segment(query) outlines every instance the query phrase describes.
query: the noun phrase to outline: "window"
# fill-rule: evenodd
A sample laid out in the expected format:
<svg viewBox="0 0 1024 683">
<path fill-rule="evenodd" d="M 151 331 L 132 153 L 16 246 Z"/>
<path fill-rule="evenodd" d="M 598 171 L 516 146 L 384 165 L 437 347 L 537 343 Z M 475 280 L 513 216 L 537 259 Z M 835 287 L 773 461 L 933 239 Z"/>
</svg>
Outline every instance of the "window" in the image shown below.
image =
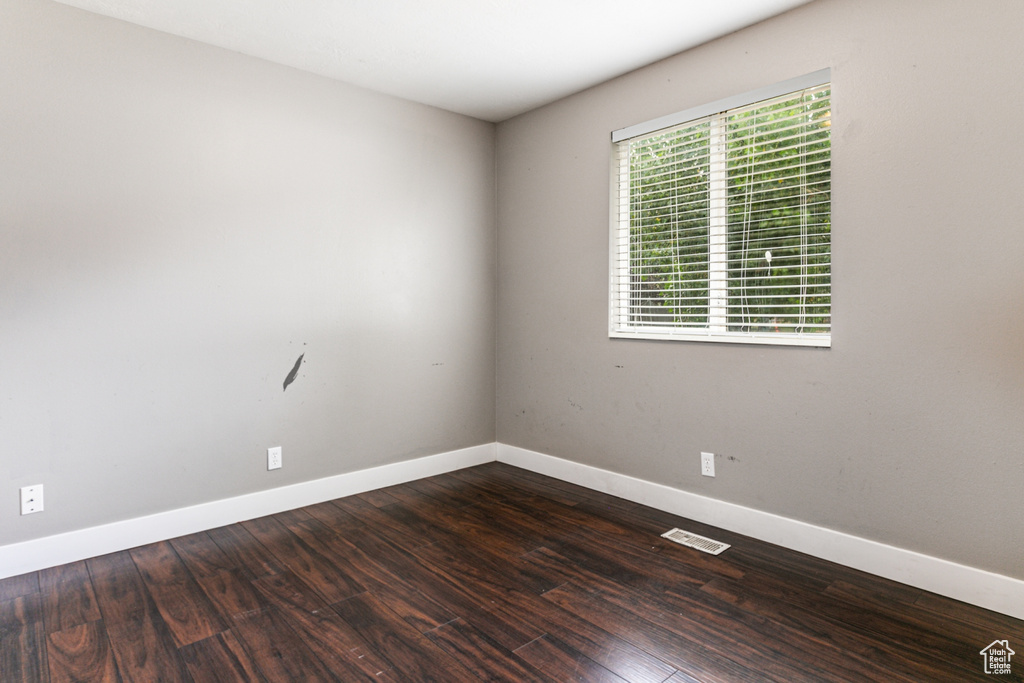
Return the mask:
<svg viewBox="0 0 1024 683">
<path fill-rule="evenodd" d="M 828 69 L 791 81 L 612 133 L 615 145 L 611 250 L 610 336 L 624 337 L 824 346 L 831 345 L 830 94 Z"/>
</svg>

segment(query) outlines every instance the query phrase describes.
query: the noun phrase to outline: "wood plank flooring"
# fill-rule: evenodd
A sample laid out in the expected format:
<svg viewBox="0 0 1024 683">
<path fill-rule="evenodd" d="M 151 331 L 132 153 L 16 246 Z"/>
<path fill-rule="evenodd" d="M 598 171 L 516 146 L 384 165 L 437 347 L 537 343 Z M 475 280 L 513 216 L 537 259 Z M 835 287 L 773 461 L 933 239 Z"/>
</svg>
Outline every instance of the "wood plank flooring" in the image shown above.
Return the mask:
<svg viewBox="0 0 1024 683">
<path fill-rule="evenodd" d="M 641 683 L 855 681 L 915 682 L 1024 680 L 1024 622 L 503 464 L 493 463 L 0 581 L 0 682 L 141 681 L 346 681 L 580 681 Z M 659 534 L 677 526 L 733 544 L 717 558 L 668 542 Z M 1010 675 L 986 676 L 980 650 L 998 638 L 1019 652 Z"/>
</svg>

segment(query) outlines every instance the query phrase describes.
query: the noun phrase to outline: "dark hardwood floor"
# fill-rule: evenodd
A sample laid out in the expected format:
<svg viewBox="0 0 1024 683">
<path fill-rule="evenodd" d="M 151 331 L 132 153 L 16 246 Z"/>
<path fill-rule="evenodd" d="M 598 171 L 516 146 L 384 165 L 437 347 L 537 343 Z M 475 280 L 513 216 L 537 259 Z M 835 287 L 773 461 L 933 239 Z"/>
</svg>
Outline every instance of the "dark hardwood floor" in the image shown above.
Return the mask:
<svg viewBox="0 0 1024 683">
<path fill-rule="evenodd" d="M 502 464 L 493 463 L 0 581 L 0 679 L 4 681 L 281 681 L 543 681 L 720 682 L 1024 680 L 1024 622 Z M 676 526 L 734 544 L 717 558 L 668 542 L 658 535 Z M 1019 651 L 1011 676 L 986 676 L 980 651 L 997 638 Z"/>
</svg>

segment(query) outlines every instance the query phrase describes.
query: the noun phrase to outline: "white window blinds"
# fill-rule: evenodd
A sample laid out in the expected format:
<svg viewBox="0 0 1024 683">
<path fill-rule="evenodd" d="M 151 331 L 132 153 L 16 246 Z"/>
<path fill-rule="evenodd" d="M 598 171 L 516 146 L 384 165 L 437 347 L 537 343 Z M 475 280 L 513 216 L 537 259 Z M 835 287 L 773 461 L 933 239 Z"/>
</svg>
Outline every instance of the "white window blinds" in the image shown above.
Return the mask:
<svg viewBox="0 0 1024 683">
<path fill-rule="evenodd" d="M 711 112 L 655 130 L 642 126 L 615 133 L 616 145 L 611 252 L 611 336 L 830 346 L 831 337 L 830 86 L 826 70 L 801 79 L 801 88 L 724 109 L 709 105 Z"/>
</svg>

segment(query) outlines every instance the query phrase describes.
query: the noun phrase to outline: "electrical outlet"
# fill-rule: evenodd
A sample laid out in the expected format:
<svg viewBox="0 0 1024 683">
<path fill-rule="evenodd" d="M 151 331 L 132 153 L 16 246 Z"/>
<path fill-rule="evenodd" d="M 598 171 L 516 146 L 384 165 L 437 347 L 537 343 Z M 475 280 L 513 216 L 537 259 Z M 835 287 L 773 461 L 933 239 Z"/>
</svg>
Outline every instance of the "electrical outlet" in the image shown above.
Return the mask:
<svg viewBox="0 0 1024 683">
<path fill-rule="evenodd" d="M 715 478 L 714 453 L 701 452 L 701 475 Z"/>
<path fill-rule="evenodd" d="M 268 448 L 267 453 L 268 458 L 267 463 L 267 469 L 270 470 L 278 469 L 282 467 L 282 447 L 280 446 Z"/>
<path fill-rule="evenodd" d="M 26 515 L 43 511 L 43 484 L 28 486 L 20 488 L 21 502 L 21 514 Z"/>
</svg>

